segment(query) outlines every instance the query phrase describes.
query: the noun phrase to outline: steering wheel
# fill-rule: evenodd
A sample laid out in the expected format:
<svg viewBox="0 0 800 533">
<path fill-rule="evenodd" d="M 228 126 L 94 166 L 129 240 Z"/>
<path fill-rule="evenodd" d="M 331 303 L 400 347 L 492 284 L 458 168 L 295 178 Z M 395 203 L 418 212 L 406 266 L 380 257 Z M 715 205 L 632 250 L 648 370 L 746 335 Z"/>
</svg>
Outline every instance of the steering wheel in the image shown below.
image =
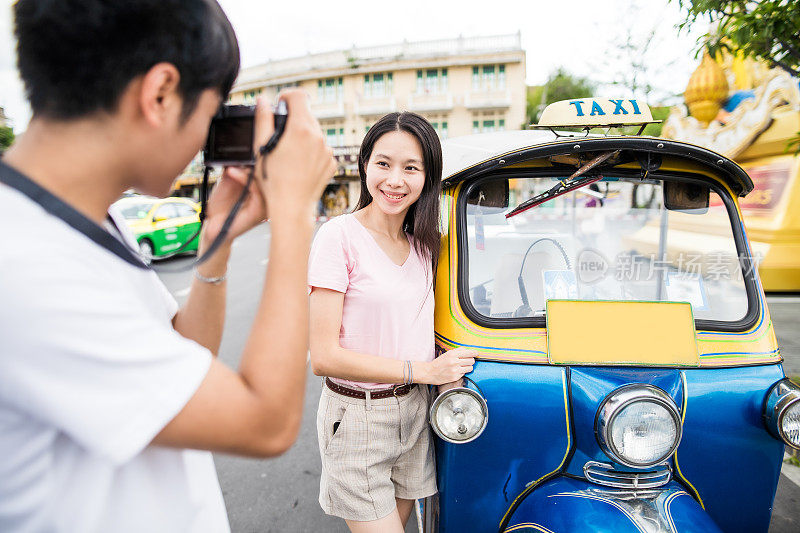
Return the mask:
<svg viewBox="0 0 800 533">
<path fill-rule="evenodd" d="M 518 276 L 518 285 L 521 298 L 522 304 L 514 313 L 514 317 L 517 318 L 530 316 L 532 310 L 529 304 L 528 296 L 523 278 L 523 273 L 525 262 L 529 253 L 534 246 L 541 242 L 550 242 L 559 250 L 565 263 L 567 271 L 571 269 L 571 264 L 568 256 L 564 248 L 556 239 L 545 237 L 536 240 L 531 244 L 525 253 Z"/>
</svg>

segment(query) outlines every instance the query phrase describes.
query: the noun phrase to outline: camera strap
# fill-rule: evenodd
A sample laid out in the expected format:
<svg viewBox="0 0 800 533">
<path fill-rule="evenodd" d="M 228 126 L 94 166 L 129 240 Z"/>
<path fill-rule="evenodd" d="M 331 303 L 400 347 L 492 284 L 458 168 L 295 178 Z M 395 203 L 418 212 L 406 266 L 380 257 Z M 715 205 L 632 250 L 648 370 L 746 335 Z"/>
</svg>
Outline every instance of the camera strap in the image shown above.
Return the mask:
<svg viewBox="0 0 800 533">
<path fill-rule="evenodd" d="M 97 244 L 135 267 L 149 269 L 138 254 L 93 221 L 53 194 L 29 178 L 0 160 L 0 182 L 19 192 L 37 204 L 49 214 L 59 219 Z"/>
<path fill-rule="evenodd" d="M 249 194 L 249 188 L 254 178 L 254 172 L 251 172 L 246 185 L 234 204 L 224 222 L 217 236 L 205 252 L 194 261 L 187 265 L 171 268 L 150 266 L 155 272 L 174 273 L 187 271 L 208 260 L 216 251 L 222 243 L 227 235 L 235 217 Z M 169 254 L 159 257 L 160 259 L 169 258 L 182 252 L 201 232 L 206 215 L 208 191 L 208 178 L 210 171 L 210 167 L 205 167 L 204 176 L 200 192 L 201 198 L 201 210 L 199 214 L 200 222 L 200 228 L 180 248 Z"/>
</svg>

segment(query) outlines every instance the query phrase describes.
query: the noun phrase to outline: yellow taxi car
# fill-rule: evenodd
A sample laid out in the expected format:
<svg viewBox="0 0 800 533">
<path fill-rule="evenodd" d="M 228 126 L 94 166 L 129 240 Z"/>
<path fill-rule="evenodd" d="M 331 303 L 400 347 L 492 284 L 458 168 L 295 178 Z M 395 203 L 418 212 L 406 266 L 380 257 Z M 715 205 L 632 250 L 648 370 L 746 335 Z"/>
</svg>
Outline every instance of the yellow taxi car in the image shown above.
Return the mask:
<svg viewBox="0 0 800 533">
<path fill-rule="evenodd" d="M 198 251 L 200 221 L 199 216 L 200 208 L 198 204 L 186 198 L 171 197 L 162 199 L 146 196 L 133 196 L 119 199 L 114 206 L 122 215 L 137 240 L 142 257 L 148 265 L 155 258 L 170 256 L 178 251 L 183 252 Z"/>
</svg>

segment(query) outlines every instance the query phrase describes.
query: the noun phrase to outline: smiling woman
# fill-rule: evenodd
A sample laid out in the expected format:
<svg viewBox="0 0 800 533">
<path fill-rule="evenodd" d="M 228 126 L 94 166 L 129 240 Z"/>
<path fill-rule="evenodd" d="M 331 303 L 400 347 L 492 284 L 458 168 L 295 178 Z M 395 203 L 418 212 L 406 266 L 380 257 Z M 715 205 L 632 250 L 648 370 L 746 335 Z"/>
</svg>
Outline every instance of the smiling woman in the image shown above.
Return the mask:
<svg viewBox="0 0 800 533">
<path fill-rule="evenodd" d="M 469 351 L 460 348 L 434 358 L 433 313 L 433 277 L 439 249 L 439 199 L 442 163 L 440 142 L 432 126 L 423 118 L 412 113 L 393 113 L 382 118 L 368 131 L 359 153 L 358 163 L 362 192 L 355 212 L 328 221 L 317 233 L 309 262 L 309 284 L 311 291 L 311 361 L 316 374 L 326 376 L 317 419 L 318 439 L 323 464 L 319 500 L 325 513 L 344 518 L 353 532 L 400 531 L 408 520 L 414 500 L 436 494 L 436 485 L 431 438 L 427 418 L 429 400 L 428 388 L 417 384 L 441 385 L 458 380 L 472 369 L 473 359 Z"/>
<path fill-rule="evenodd" d="M 405 231 L 414 236 L 413 244 L 418 252 L 431 257 L 433 272 L 438 258 L 440 237 L 438 232 L 440 181 L 438 177 L 442 170 L 441 146 L 437 134 L 428 121 L 415 113 L 405 112 L 386 115 L 371 128 L 365 137 L 360 150 L 358 161 L 359 174 L 361 178 L 361 193 L 354 212 L 367 208 L 376 196 L 394 212 L 403 213 L 402 226 Z M 406 198 L 397 198 L 398 193 L 407 194 Z M 427 215 L 416 217 L 418 211 Z"/>
</svg>

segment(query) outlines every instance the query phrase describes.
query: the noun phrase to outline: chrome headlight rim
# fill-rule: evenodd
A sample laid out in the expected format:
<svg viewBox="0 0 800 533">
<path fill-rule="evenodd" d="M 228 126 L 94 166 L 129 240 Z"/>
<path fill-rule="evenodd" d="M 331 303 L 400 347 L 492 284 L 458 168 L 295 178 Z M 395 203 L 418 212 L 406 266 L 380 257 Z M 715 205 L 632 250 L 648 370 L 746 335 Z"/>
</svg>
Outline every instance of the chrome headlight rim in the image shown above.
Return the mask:
<svg viewBox="0 0 800 533">
<path fill-rule="evenodd" d="M 489 415 L 487 402 L 483 396 L 478 392 L 472 389 L 462 386 L 449 389 L 443 393 L 438 395 L 431 405 L 429 412 L 429 416 L 430 424 L 435 434 L 444 441 L 454 444 L 465 444 L 473 441 L 479 437 L 487 427 Z M 437 411 L 440 406 L 447 398 L 457 394 L 466 394 L 476 399 L 480 405 L 483 412 L 483 421 L 482 425 L 475 435 L 467 439 L 461 440 L 457 440 L 447 437 L 438 425 L 436 415 Z"/>
<path fill-rule="evenodd" d="M 773 386 L 767 396 L 764 415 L 765 422 L 768 429 L 775 437 L 782 441 L 788 446 L 794 449 L 800 449 L 800 444 L 796 444 L 790 441 L 783 430 L 783 422 L 786 415 L 792 407 L 800 402 L 800 387 L 793 382 L 789 378 L 784 378 Z"/>
<path fill-rule="evenodd" d="M 682 436 L 682 424 L 680 412 L 674 400 L 663 390 L 655 386 L 647 384 L 628 384 L 614 390 L 606 396 L 598 409 L 595 419 L 595 432 L 597 440 L 601 448 L 612 461 L 630 468 L 648 468 L 662 463 L 675 453 L 680 443 Z M 614 446 L 609 432 L 616 417 L 627 407 L 638 402 L 648 402 L 660 405 L 671 415 L 676 428 L 676 436 L 670 448 L 656 460 L 638 463 L 625 458 Z"/>
</svg>

